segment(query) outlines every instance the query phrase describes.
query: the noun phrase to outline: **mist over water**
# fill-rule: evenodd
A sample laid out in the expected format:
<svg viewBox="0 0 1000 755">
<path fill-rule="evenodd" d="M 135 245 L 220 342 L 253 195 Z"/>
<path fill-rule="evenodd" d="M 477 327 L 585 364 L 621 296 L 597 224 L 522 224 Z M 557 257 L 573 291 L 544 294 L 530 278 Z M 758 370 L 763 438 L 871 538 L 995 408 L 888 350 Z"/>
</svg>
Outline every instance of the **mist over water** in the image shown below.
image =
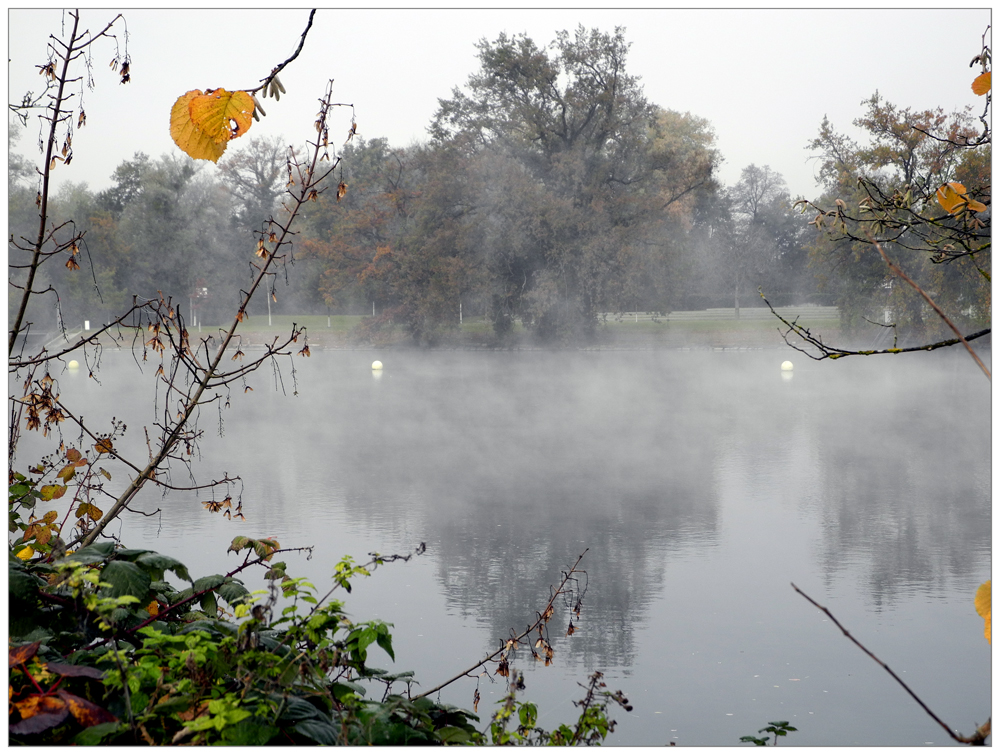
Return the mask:
<svg viewBox="0 0 1000 755">
<path fill-rule="evenodd" d="M 773 720 L 786 719 L 799 729 L 786 744 L 944 744 L 950 740 L 889 677 L 788 586 L 792 581 L 821 603 L 921 694 L 940 717 L 967 734 L 990 713 L 990 653 L 972 597 L 990 571 L 990 388 L 966 354 L 949 353 L 817 363 L 784 351 L 506 352 L 333 351 L 279 365 L 286 395 L 274 390 L 275 375 L 261 370 L 227 397 L 233 406 L 220 415 L 208 408 L 198 422 L 205 433 L 191 471 L 200 483 L 227 472 L 243 477 L 244 524 L 202 510 L 203 493 L 147 494 L 135 507 L 158 515 L 127 518 L 119 530 L 129 547 L 147 547 L 178 557 L 196 576 L 235 569 L 237 557 L 224 551 L 235 534 L 276 537 L 283 546 L 316 546 L 311 559 L 288 557 L 289 574 L 307 576 L 321 589 L 340 556 L 408 552 L 423 540 L 427 555 L 380 569 L 345 598 L 353 618 L 394 621 L 395 666 L 380 652 L 373 665 L 415 672 L 427 689 L 495 650 L 499 639 L 530 624 L 561 574 L 586 549 L 587 590 L 575 635 L 563 638 L 567 612 L 561 607 L 551 627 L 556 663 L 537 669 L 527 654 L 510 665 L 526 671 L 525 698 L 539 703 L 543 727 L 573 718 L 572 701 L 590 670 L 598 669 L 635 704 L 634 712 L 614 711 L 619 726 L 610 744 L 734 744 Z M 59 378 L 65 400 L 83 402 L 93 417 L 118 416 L 130 425 L 122 451 L 144 459 L 143 425 L 152 423 L 150 376 L 140 380 L 130 354 L 108 352 L 96 387 L 83 372 Z M 476 681 L 468 678 L 442 691 L 440 699 L 470 708 Z M 480 715 L 486 719 L 505 688 L 482 677 Z M 30 463 L 33 444 L 21 443 L 18 463 Z M 172 482 L 183 485 L 189 473 L 175 464 Z M 790 378 L 778 369 L 786 357 L 796 362 Z M 386 365 L 380 378 L 369 367 L 375 357 Z"/>
</svg>

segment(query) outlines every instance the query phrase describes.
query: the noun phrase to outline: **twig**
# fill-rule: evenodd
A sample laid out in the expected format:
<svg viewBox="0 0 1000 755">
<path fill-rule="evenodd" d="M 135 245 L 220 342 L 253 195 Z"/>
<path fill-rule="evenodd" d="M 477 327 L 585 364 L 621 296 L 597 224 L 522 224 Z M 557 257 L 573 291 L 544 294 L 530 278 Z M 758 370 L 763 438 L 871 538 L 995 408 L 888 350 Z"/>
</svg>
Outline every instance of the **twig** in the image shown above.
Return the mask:
<svg viewBox="0 0 1000 755">
<path fill-rule="evenodd" d="M 866 231 L 867 238 L 876 248 L 892 272 L 901 278 L 918 292 L 960 340 L 987 377 L 991 381 L 991 374 L 973 350 L 965 338 L 954 324 L 926 292 L 922 288 L 903 272 L 901 268 L 891 261 L 878 242 Z"/>
<path fill-rule="evenodd" d="M 519 642 L 540 626 L 548 621 L 547 616 L 557 597 L 563 592 L 563 588 L 576 572 L 577 567 L 589 548 L 579 555 L 574 565 L 568 571 L 564 573 L 564 577 L 558 588 L 554 591 L 545 609 L 539 614 L 539 618 L 521 634 L 514 638 L 514 642 Z M 470 674 L 476 669 L 484 666 L 498 655 L 506 651 L 508 645 L 504 644 L 496 651 L 466 670 L 461 672 L 439 685 L 410 699 L 415 700 L 431 695 L 456 681 Z"/>
<path fill-rule="evenodd" d="M 812 359 L 819 361 L 826 359 L 836 359 L 848 356 L 864 356 L 888 354 L 908 353 L 922 351 L 931 351 L 964 342 L 961 338 L 948 339 L 934 343 L 902 348 L 895 348 L 863 350 L 851 350 L 824 344 L 820 338 L 812 334 L 810 330 L 794 321 L 790 321 L 777 312 L 764 295 L 759 287 L 759 294 L 774 316 L 782 322 L 789 330 L 781 334 L 787 345 Z M 787 336 L 792 332 L 821 353 L 818 357 L 807 350 L 789 341 Z M 987 328 L 963 337 L 965 342 L 971 341 L 990 334 L 992 328 Z"/>
<path fill-rule="evenodd" d="M 246 90 L 252 94 L 261 90 L 267 91 L 266 88 L 277 75 L 280 72 L 299 55 L 302 49 L 307 35 L 312 25 L 316 9 L 312 9 L 310 13 L 307 25 L 301 36 L 299 44 L 297 48 L 291 56 L 273 69 L 269 75 L 264 79 L 260 87 L 250 90 Z"/>
<path fill-rule="evenodd" d="M 929 716 L 948 732 L 949 736 L 961 743 L 982 745 L 990 732 L 990 719 L 983 725 L 979 727 L 973 736 L 967 737 L 957 733 L 944 722 L 907 686 L 905 682 L 882 661 L 856 639 L 840 623 L 827 608 L 819 604 L 801 590 L 794 583 L 790 583 L 793 589 L 808 601 L 827 615 L 830 619 L 848 638 L 877 663 L 885 669 L 908 693 L 925 711 Z"/>
</svg>

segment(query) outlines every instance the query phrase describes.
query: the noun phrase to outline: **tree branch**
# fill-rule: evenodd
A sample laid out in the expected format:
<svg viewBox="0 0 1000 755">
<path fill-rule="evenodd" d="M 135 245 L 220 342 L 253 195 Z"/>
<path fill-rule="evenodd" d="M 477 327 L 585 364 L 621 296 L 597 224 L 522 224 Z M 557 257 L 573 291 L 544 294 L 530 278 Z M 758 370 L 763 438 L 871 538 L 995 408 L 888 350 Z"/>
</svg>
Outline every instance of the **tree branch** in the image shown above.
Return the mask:
<svg viewBox="0 0 1000 755">
<path fill-rule="evenodd" d="M 874 245 L 890 269 L 918 292 L 960 340 L 987 377 L 991 380 L 990 372 L 971 348 L 966 339 L 954 324 L 925 291 L 916 283 L 904 273 L 900 267 L 891 261 L 878 242 L 873 239 L 871 235 L 865 232 L 869 239 Z"/>
<path fill-rule="evenodd" d="M 990 733 L 990 719 L 983 725 L 978 727 L 975 734 L 968 737 L 958 734 L 935 714 L 930 709 L 889 667 L 856 639 L 840 623 L 827 608 L 819 604 L 801 590 L 794 583 L 790 583 L 794 590 L 816 607 L 825 613 L 843 634 L 890 674 L 924 710 L 931 718 L 947 731 L 950 737 L 961 743 L 980 745 L 984 744 L 984 740 Z"/>
<path fill-rule="evenodd" d="M 527 637 L 530 633 L 546 623 L 551 616 L 551 610 L 556 599 L 562 593 L 565 586 L 572 577 L 589 548 L 578 557 L 571 569 L 564 573 L 564 577 L 558 588 L 553 593 L 544 610 L 539 614 L 539 618 L 522 633 L 511 639 L 516 643 Z M 467 669 L 461 672 L 439 685 L 410 699 L 414 700 L 428 696 L 440 690 L 458 680 L 468 675 L 479 667 L 484 667 L 486 663 L 492 660 L 498 655 L 506 651 L 508 646 L 505 642 L 502 647 Z"/>
<path fill-rule="evenodd" d="M 820 338 L 812 334 L 810 330 L 794 321 L 789 321 L 776 311 L 758 287 L 758 293 L 770 309 L 771 313 L 789 329 L 781 334 L 787 345 L 814 360 L 833 359 L 857 355 L 867 356 L 872 355 L 893 354 L 923 351 L 931 351 L 941 348 L 955 345 L 963 341 L 958 338 L 945 340 L 930 344 L 903 348 L 860 350 L 852 350 L 824 344 Z M 804 340 L 807 344 L 821 352 L 818 356 L 790 341 L 787 336 L 793 333 Z M 966 342 L 991 334 L 991 329 L 987 328 L 963 337 Z"/>
<path fill-rule="evenodd" d="M 299 44 L 293 54 L 283 62 L 274 68 L 266 78 L 262 80 L 261 86 L 251 90 L 245 90 L 252 94 L 258 91 L 264 90 L 266 95 L 267 87 L 274 78 L 290 63 L 298 57 L 303 47 L 307 35 L 312 25 L 316 9 L 312 9 L 310 13 L 307 25 L 301 36 Z"/>
</svg>

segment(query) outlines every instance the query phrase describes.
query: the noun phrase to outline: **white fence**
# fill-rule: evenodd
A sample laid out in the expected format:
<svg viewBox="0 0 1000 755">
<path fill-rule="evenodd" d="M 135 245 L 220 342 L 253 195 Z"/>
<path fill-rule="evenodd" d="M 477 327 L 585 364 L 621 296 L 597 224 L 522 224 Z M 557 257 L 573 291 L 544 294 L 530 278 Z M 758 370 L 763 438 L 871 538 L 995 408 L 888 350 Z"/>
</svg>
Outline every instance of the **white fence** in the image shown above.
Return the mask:
<svg viewBox="0 0 1000 755">
<path fill-rule="evenodd" d="M 598 318 L 609 322 L 672 321 L 721 320 L 736 320 L 736 312 L 735 308 L 711 308 L 711 309 L 687 311 L 675 311 L 665 314 L 652 312 L 599 313 Z M 840 316 L 838 308 L 834 306 L 804 306 L 776 307 L 775 311 L 788 320 L 799 318 L 803 320 L 839 320 Z M 739 311 L 739 320 L 757 320 L 773 318 L 771 311 L 765 307 L 741 307 Z"/>
</svg>

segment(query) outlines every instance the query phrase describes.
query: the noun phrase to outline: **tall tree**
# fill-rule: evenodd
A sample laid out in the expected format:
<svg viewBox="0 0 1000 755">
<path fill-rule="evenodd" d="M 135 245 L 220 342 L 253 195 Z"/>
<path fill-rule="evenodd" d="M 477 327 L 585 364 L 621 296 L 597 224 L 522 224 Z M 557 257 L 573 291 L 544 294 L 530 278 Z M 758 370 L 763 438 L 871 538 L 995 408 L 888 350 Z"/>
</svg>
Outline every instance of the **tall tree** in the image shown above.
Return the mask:
<svg viewBox="0 0 1000 755">
<path fill-rule="evenodd" d="M 284 189 L 289 148 L 281 136 L 251 138 L 246 146 L 229 154 L 219 166 L 227 186 L 236 200 L 234 218 L 237 224 L 248 232 L 261 227 L 276 209 L 278 199 Z"/>
<path fill-rule="evenodd" d="M 658 110 L 648 103 L 637 78 L 626 73 L 625 63 L 629 46 L 620 27 L 611 34 L 579 27 L 574 34 L 562 31 L 548 48 L 540 48 L 525 35 L 500 35 L 495 42 L 479 42 L 480 70 L 469 79 L 465 92 L 455 88 L 450 99 L 442 100 L 430 130 L 436 145 L 450 145 L 487 166 L 508 191 L 493 192 L 491 203 L 476 203 L 480 216 L 516 217 L 514 228 L 498 230 L 518 253 L 500 249 L 487 257 L 496 322 L 501 329 L 515 312 L 544 339 L 588 337 L 593 331 L 596 313 L 607 304 L 625 270 L 620 250 L 638 241 L 643 221 L 663 212 L 668 203 L 652 187 L 669 166 L 677 150 L 655 151 Z M 694 179 L 702 184 L 711 173 L 711 160 Z M 510 161 L 511 169 L 496 169 L 497 161 Z M 507 201 L 509 190 L 521 192 Z"/>
<path fill-rule="evenodd" d="M 794 211 L 783 177 L 766 166 L 752 164 L 742 169 L 739 181 L 726 191 L 727 207 L 730 217 L 722 226 L 721 245 L 737 318 L 740 310 L 740 293 L 756 298 L 757 287 L 768 289 L 772 293 L 787 294 L 787 291 L 775 291 L 776 287 L 786 287 L 802 281 L 796 280 L 801 273 L 803 225 L 800 214 Z"/>
</svg>

